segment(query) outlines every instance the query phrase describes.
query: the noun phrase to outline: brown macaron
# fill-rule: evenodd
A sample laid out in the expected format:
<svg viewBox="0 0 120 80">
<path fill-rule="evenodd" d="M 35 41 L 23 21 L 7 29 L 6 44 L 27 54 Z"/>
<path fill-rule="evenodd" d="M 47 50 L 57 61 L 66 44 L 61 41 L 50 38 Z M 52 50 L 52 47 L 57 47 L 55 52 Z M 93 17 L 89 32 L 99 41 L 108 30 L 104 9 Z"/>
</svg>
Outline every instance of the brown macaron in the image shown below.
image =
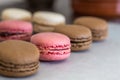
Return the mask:
<svg viewBox="0 0 120 80">
<path fill-rule="evenodd" d="M 86 16 L 88 17 L 83 17 L 77 18 L 74 22 L 74 24 L 81 25 L 88 27 L 90 30 L 91 28 L 93 39 L 93 41 L 100 41 L 106 39 L 106 38 L 108 34 L 108 25 L 107 21 L 106 21 L 103 19 L 95 17 L 90 17 Z"/>
<path fill-rule="evenodd" d="M 25 41 L 15 40 L 7 40 L 0 43 L 0 75 L 2 75 L 10 77 L 21 77 L 28 76 L 34 74 L 38 71 L 39 65 L 39 51 L 37 47 L 33 44 Z"/>
<path fill-rule="evenodd" d="M 63 26 L 57 27 L 55 28 L 55 32 L 61 33 L 66 35 L 70 38 L 71 42 L 71 46 L 72 44 L 71 49 L 72 51 L 76 51 L 87 50 L 89 47 L 90 49 L 90 46 L 92 42 L 92 36 L 91 32 L 89 28 L 83 26 L 73 25 L 65 25 Z"/>
</svg>

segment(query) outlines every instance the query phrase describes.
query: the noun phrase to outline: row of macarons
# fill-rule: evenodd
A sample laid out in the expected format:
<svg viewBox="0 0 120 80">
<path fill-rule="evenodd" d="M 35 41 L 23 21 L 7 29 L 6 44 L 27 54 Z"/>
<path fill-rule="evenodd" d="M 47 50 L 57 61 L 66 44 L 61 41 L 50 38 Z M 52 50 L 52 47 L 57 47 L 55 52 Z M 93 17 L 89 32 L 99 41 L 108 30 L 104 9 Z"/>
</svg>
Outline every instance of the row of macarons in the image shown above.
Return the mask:
<svg viewBox="0 0 120 80">
<path fill-rule="evenodd" d="M 31 12 L 24 9 L 16 8 L 6 8 L 8 9 L 4 9 L 1 13 L 1 20 L 17 20 L 28 21 L 33 22 L 34 26 L 33 24 L 34 28 L 33 26 L 34 33 L 43 32 L 50 31 L 54 31 L 56 26 L 61 26 L 67 23 L 66 22 L 65 16 L 59 13 L 52 12 L 46 11 L 39 11 L 35 12 L 32 14 Z M 78 18 L 73 21 L 74 25 L 80 25 L 88 27 L 90 30 L 91 28 L 91 30 L 93 34 L 92 33 L 93 37 L 94 35 L 93 40 L 97 41 L 102 40 L 104 40 L 105 36 L 103 39 L 103 37 L 98 39 L 99 38 L 95 38 L 97 35 L 98 37 L 104 34 L 104 36 L 107 35 L 108 26 L 107 21 L 106 21 L 103 19 L 98 18 L 94 17 L 86 16 L 88 17 L 82 17 Z"/>
<path fill-rule="evenodd" d="M 70 38 L 72 46 L 71 49 L 72 51 L 76 51 L 85 50 L 89 48 L 91 44 L 92 41 L 100 41 L 106 39 L 106 38 L 108 34 L 108 22 L 103 19 L 99 19 L 101 18 L 87 16 L 85 17 L 80 17 L 74 20 L 73 23 L 74 24 L 66 24 L 65 19 L 65 17 L 61 14 L 53 12 L 44 11 L 40 11 L 33 13 L 33 18 L 32 15 L 29 11 L 23 9 L 13 8 L 9 8 L 4 10 L 3 11 L 1 15 L 1 19 L 4 20 L 0 22 L 0 40 L 15 39 L 26 40 L 30 40 L 32 33 L 49 32 L 56 32 L 61 33 L 66 35 Z M 27 21 L 31 21 L 34 23 L 32 24 L 29 22 L 24 22 Z M 20 20 L 22 21 L 17 21 Z M 15 36 L 16 35 L 18 36 Z"/>
<path fill-rule="evenodd" d="M 47 31 L 52 31 L 54 30 L 53 26 L 61 25 L 66 23 L 66 21 L 65 16 L 59 13 L 52 12 L 46 11 L 38 11 L 33 13 L 33 14 L 29 11 L 24 9 L 16 8 L 6 8 L 8 9 L 4 9 L 1 13 L 1 20 L 17 20 L 28 21 L 34 23 L 34 28 L 33 26 L 34 33 L 42 32 Z"/>
<path fill-rule="evenodd" d="M 37 28 L 42 31 L 39 32 L 39 30 L 36 34 L 32 34 L 33 32 L 34 27 L 31 22 L 25 22 L 27 21 L 21 19 L 25 13 L 21 13 L 21 10 L 19 13 L 19 9 L 12 11 L 8 9 L 5 9 L 9 11 L 8 12 L 4 11 L 3 10 L 4 15 L 6 12 L 7 17 L 6 19 L 1 19 L 4 20 L 0 22 L 0 41 L 2 41 L 0 44 L 0 74 L 2 75 L 16 77 L 21 77 L 31 75 L 37 72 L 39 67 L 39 60 L 48 61 L 54 61 L 63 60 L 69 58 L 70 54 L 71 54 L 71 50 L 73 51 L 77 51 L 86 50 L 90 48 L 92 41 L 100 41 L 106 39 L 108 32 L 108 25 L 106 21 L 102 19 L 94 17 L 81 17 L 76 19 L 73 24 L 69 25 L 64 23 L 55 24 L 58 22 L 63 20 L 62 19 L 61 17 L 57 15 L 59 13 L 47 12 L 42 12 L 43 13 L 41 16 L 41 12 L 39 12 L 37 14 L 35 18 L 36 22 L 33 23 L 37 25 L 38 25 Z M 52 29 L 49 29 L 50 27 L 55 29 L 52 31 L 48 31 Z M 10 12 L 13 12 L 14 15 L 13 16 Z M 8 17 L 12 16 L 9 19 Z M 65 18 L 64 16 L 64 18 L 63 21 Z M 28 41 L 30 42 L 25 42 Z"/>
<path fill-rule="evenodd" d="M 52 32 L 44 32 L 36 34 L 31 37 L 30 42 L 22 40 L 10 39 L 12 40 L 7 40 L 0 42 L 0 75 L 11 77 L 20 77 L 29 76 L 35 74 L 37 72 L 38 72 L 40 64 L 39 63 L 40 59 L 42 61 L 57 61 L 64 60 L 70 57 L 71 53 L 71 45 L 69 37 L 63 34 Z"/>
</svg>

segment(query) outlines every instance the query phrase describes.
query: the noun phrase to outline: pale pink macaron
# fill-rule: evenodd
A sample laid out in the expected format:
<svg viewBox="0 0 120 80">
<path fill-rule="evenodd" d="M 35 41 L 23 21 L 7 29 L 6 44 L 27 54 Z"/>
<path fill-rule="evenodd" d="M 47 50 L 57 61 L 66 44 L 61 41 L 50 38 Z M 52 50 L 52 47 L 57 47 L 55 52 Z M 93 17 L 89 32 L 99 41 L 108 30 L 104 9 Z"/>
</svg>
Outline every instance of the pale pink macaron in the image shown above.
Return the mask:
<svg viewBox="0 0 120 80">
<path fill-rule="evenodd" d="M 22 21 L 12 20 L 8 20 L 6 21 L 1 21 L 0 24 L 0 41 L 12 39 L 15 40 L 30 40 L 30 38 L 32 34 L 33 29 L 32 28 L 32 24 L 29 22 Z"/>
<path fill-rule="evenodd" d="M 70 40 L 67 36 L 59 33 L 49 32 L 42 32 L 44 33 L 39 33 L 32 36 L 31 38 L 31 42 L 33 43 L 39 48 L 40 52 L 40 60 L 47 61 L 55 61 L 67 59 L 70 55 L 71 53 L 70 46 L 71 48 Z"/>
</svg>

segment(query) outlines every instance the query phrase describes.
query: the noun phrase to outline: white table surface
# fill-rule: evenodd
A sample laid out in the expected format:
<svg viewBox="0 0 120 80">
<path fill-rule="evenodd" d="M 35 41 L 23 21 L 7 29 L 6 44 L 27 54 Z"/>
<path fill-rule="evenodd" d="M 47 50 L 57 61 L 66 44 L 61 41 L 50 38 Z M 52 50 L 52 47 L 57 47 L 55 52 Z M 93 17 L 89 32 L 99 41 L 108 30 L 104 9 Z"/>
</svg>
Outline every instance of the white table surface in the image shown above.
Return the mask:
<svg viewBox="0 0 120 80">
<path fill-rule="evenodd" d="M 109 23 L 109 38 L 108 36 L 107 40 L 100 42 L 94 42 L 89 50 L 81 52 L 72 52 L 72 54 L 70 58 L 64 61 L 58 62 L 41 62 L 41 65 L 39 70 L 37 74 L 34 75 L 29 77 L 19 78 L 9 78 L 1 76 L 0 75 L 0 80 L 120 80 L 120 24 L 117 24 Z"/>
</svg>

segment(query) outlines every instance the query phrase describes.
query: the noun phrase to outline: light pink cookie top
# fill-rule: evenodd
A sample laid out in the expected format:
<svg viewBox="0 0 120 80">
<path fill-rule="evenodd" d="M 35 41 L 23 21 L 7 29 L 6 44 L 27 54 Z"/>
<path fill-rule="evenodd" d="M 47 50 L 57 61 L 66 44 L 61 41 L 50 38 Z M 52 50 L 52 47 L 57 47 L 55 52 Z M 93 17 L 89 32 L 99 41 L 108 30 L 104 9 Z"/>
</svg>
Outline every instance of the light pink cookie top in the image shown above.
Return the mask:
<svg viewBox="0 0 120 80">
<path fill-rule="evenodd" d="M 72 46 L 70 44 L 70 40 L 66 35 L 58 33 L 50 32 L 42 32 L 44 33 L 39 33 L 32 36 L 31 38 L 31 42 L 39 46 L 43 46 L 45 48 L 56 48 L 54 49 L 58 48 L 56 49 L 60 48 L 69 47 Z"/>
<path fill-rule="evenodd" d="M 32 24 L 29 22 L 22 21 L 12 20 L 9 20 L 5 21 L 1 21 L 0 24 L 0 32 L 3 31 L 24 31 L 22 32 L 26 31 L 24 32 L 30 32 L 31 34 L 32 30 Z"/>
</svg>

